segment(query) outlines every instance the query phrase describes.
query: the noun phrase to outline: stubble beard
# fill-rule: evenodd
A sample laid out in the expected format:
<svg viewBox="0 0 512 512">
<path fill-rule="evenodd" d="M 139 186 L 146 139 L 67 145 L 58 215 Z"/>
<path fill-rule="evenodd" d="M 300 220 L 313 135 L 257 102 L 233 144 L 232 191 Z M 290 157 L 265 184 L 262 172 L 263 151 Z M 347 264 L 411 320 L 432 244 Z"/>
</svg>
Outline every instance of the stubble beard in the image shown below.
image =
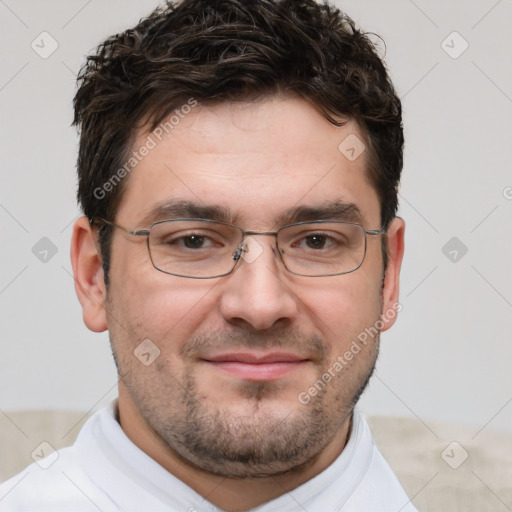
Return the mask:
<svg viewBox="0 0 512 512">
<path fill-rule="evenodd" d="M 333 438 L 352 412 L 354 406 L 365 389 L 374 370 L 378 353 L 378 335 L 373 341 L 367 366 L 350 373 L 350 367 L 345 368 L 314 396 L 307 405 L 300 404 L 296 410 L 282 415 L 276 414 L 275 409 L 269 410 L 268 401 L 279 396 L 280 384 L 276 382 L 240 382 L 237 386 L 237 394 L 251 406 L 251 414 L 242 416 L 234 414 L 228 409 L 215 409 L 200 392 L 195 375 L 189 367 L 177 384 L 174 376 L 174 392 L 165 386 L 162 395 L 148 399 L 149 394 L 137 380 L 136 373 L 129 371 L 123 379 L 134 401 L 146 422 L 175 454 L 187 465 L 218 476 L 241 479 L 252 478 L 263 478 L 293 472 L 300 472 L 310 465 Z M 319 366 L 317 378 L 321 378 L 329 366 L 323 353 L 324 362 Z M 309 346 L 323 346 L 320 339 L 309 339 Z M 170 404 L 163 396 L 174 394 Z M 221 341 L 224 346 L 231 346 L 224 336 Z M 238 345 L 247 347 L 252 345 L 242 342 L 238 339 Z M 303 384 L 306 390 L 314 381 Z M 206 339 L 201 339 L 199 346 L 205 343 Z"/>
</svg>

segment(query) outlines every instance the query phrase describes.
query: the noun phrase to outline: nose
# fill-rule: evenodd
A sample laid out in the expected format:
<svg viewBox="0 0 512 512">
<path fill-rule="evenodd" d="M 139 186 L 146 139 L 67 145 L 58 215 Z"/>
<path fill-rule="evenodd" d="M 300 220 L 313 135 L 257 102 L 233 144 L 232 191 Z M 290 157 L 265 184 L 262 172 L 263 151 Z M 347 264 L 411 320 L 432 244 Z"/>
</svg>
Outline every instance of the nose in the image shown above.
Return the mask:
<svg viewBox="0 0 512 512">
<path fill-rule="evenodd" d="M 226 321 L 233 325 L 247 329 L 254 330 L 268 329 L 274 327 L 286 327 L 297 316 L 298 300 L 291 288 L 292 285 L 275 246 L 275 239 L 263 237 L 258 240 L 251 236 L 245 240 L 244 250 L 233 272 L 224 278 L 222 293 L 220 300 L 220 307 L 221 313 Z"/>
</svg>

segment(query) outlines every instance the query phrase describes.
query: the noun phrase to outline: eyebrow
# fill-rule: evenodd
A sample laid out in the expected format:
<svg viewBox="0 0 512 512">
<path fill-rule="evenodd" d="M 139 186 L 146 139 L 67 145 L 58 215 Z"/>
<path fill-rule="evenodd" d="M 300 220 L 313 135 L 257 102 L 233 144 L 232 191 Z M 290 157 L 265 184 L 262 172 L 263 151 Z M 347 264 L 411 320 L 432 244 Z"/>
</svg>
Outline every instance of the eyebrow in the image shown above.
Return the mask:
<svg viewBox="0 0 512 512">
<path fill-rule="evenodd" d="M 291 208 L 282 213 L 276 220 L 277 224 L 281 225 L 318 220 L 331 220 L 361 223 L 364 219 L 361 211 L 355 203 L 347 203 L 338 199 L 329 201 L 322 205 L 318 206 L 302 206 Z"/>
<path fill-rule="evenodd" d="M 234 224 L 238 223 L 239 217 L 229 209 L 219 205 L 207 205 L 185 200 L 168 200 L 156 204 L 141 221 L 141 225 L 146 226 L 159 221 L 177 218 L 183 218 L 206 219 Z M 338 199 L 329 201 L 322 205 L 300 206 L 287 209 L 276 218 L 276 225 L 281 226 L 301 222 L 307 222 L 317 220 L 332 220 L 349 222 L 362 223 L 363 217 L 360 209 L 355 203 L 347 202 Z"/>
<path fill-rule="evenodd" d="M 216 205 L 206 205 L 185 200 L 168 200 L 156 204 L 142 220 L 141 225 L 149 225 L 157 221 L 178 218 L 182 218 L 207 219 L 232 223 L 235 219 L 229 209 Z"/>
</svg>

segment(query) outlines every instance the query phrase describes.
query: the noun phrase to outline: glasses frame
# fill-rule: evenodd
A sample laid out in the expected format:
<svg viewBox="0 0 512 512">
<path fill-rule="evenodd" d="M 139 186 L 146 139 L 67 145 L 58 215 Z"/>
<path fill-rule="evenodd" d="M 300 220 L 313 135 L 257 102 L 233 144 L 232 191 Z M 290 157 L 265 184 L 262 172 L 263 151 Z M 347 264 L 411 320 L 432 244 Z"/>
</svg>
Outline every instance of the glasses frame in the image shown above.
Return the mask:
<svg viewBox="0 0 512 512">
<path fill-rule="evenodd" d="M 261 231 L 244 230 L 236 225 L 227 222 L 210 219 L 194 218 L 175 218 L 162 220 L 152 223 L 148 229 L 130 230 L 120 225 L 102 218 L 98 217 L 89 220 L 92 226 L 99 223 L 108 225 L 120 229 L 129 235 L 141 237 L 146 237 L 146 243 L 150 259 L 154 268 L 159 271 L 166 274 L 193 279 L 211 279 L 225 276 L 232 273 L 241 257 L 243 250 L 244 242 L 247 236 L 261 235 L 266 236 L 274 236 L 276 239 L 276 248 L 284 267 L 292 274 L 307 277 L 328 277 L 347 274 L 354 272 L 359 269 L 362 265 L 366 256 L 368 235 L 373 236 L 387 235 L 387 231 L 382 229 L 374 230 L 366 230 L 360 223 L 331 220 L 327 219 L 323 220 L 307 221 L 289 224 L 283 226 L 276 231 L 265 232 Z M 152 256 L 149 241 L 150 232 L 153 226 L 174 221 L 196 221 L 207 222 L 229 226 L 235 228 L 240 232 L 242 239 L 232 255 L 234 262 L 230 270 L 224 273 L 212 276 L 190 276 L 166 271 L 156 266 Z M 307 275 L 295 272 L 289 269 L 278 246 L 277 236 L 283 229 L 294 226 L 317 224 L 323 223 L 330 223 L 347 224 L 357 226 L 361 229 L 364 234 L 364 250 L 362 259 L 359 265 L 354 269 L 347 271 L 327 274 L 311 275 Z"/>
</svg>

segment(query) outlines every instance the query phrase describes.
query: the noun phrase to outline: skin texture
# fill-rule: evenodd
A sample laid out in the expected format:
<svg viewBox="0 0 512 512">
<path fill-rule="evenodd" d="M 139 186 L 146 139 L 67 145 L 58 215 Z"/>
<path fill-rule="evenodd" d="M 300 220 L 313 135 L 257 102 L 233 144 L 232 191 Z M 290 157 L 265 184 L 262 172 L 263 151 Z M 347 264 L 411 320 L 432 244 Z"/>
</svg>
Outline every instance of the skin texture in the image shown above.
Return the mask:
<svg viewBox="0 0 512 512">
<path fill-rule="evenodd" d="M 251 263 L 241 260 L 230 275 L 213 279 L 197 280 L 163 274 L 151 265 L 144 237 L 133 237 L 116 228 L 113 240 L 109 290 L 105 288 L 96 238 L 85 217 L 75 223 L 72 246 L 72 260 L 78 296 L 83 307 L 84 321 L 91 331 L 109 331 L 119 373 L 119 418 L 126 435 L 153 459 L 219 507 L 232 511 L 249 509 L 285 493 L 317 475 L 337 458 L 347 441 L 352 408 L 373 369 L 378 353 L 379 336 L 374 337 L 307 405 L 298 401 L 298 394 L 308 390 L 364 330 L 382 317 L 382 330 L 388 329 L 395 320 L 383 314 L 398 302 L 398 280 L 403 251 L 404 222 L 396 217 L 388 230 L 389 262 L 384 281 L 380 236 L 369 236 L 365 261 L 357 271 L 340 276 L 312 278 L 290 274 L 275 253 L 275 238 L 268 236 L 255 237 L 264 251 Z M 379 200 L 367 177 L 365 154 L 350 162 L 337 148 L 350 133 L 365 140 L 358 126 L 351 120 L 341 127 L 333 126 L 305 101 L 297 98 L 271 97 L 255 102 L 223 103 L 212 106 L 198 105 L 140 162 L 130 176 L 115 221 L 128 229 L 148 229 L 141 221 L 156 204 L 167 199 L 184 199 L 205 205 L 219 205 L 231 210 L 233 223 L 247 230 L 272 231 L 279 227 L 275 220 L 284 210 L 302 205 L 318 207 L 335 200 L 356 204 L 362 213 L 362 225 L 367 229 L 380 229 Z M 220 353 L 243 352 L 259 356 L 278 350 L 299 355 L 303 363 L 275 380 L 246 380 L 204 361 Z M 134 351 L 144 339 L 151 339 L 161 354 L 147 367 L 134 356 Z M 148 134 L 142 131 L 134 146 L 142 145 Z"/>
</svg>

